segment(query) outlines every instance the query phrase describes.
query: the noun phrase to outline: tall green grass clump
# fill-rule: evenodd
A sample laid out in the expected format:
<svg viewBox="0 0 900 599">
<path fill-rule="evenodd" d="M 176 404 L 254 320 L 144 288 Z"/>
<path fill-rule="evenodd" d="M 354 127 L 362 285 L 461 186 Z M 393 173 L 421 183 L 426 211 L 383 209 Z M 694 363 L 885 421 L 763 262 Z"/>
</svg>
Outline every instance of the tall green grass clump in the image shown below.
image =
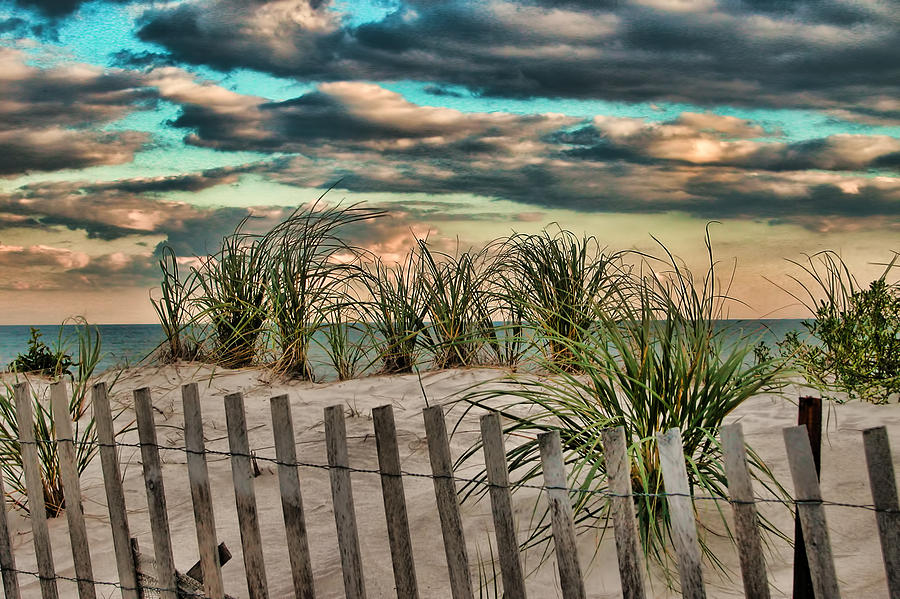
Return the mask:
<svg viewBox="0 0 900 599">
<path fill-rule="evenodd" d="M 396 264 L 393 268 L 389 267 L 377 256 L 370 262 L 362 279 L 370 299 L 363 303 L 363 313 L 371 330 L 371 340 L 380 361 L 379 371 L 385 374 L 396 374 L 411 373 L 418 361 L 420 337 L 426 329 L 425 318 L 427 311 L 420 253 L 411 250 L 403 262 Z"/>
<path fill-rule="evenodd" d="M 159 357 L 165 363 L 195 359 L 199 352 L 199 344 L 186 333 L 191 330 L 193 297 L 199 282 L 193 271 L 186 277 L 181 276 L 175 251 L 169 246 L 162 246 L 162 256 L 159 261 L 161 275 L 159 300 L 151 297 L 151 302 L 157 315 L 164 334 L 164 338 Z"/>
<path fill-rule="evenodd" d="M 485 360 L 483 350 L 492 345 L 496 337 L 496 332 L 493 324 L 489 296 L 485 291 L 492 266 L 489 250 L 458 252 L 454 255 L 430 249 L 426 240 L 418 240 L 418 250 L 422 267 L 421 276 L 424 298 L 429 324 L 423 342 L 434 357 L 434 365 L 438 368 L 452 368 L 475 365 Z"/>
<path fill-rule="evenodd" d="M 266 277 L 268 261 L 267 249 L 262 237 L 244 232 L 243 228 L 249 220 L 249 215 L 241 221 L 233 233 L 224 238 L 220 249 L 215 253 L 202 259 L 200 266 L 193 269 L 199 288 L 196 302 L 199 308 L 194 319 L 209 325 L 212 329 L 210 355 L 214 361 L 226 367 L 237 368 L 251 365 L 257 356 L 258 344 L 267 318 L 266 293 Z"/>
<path fill-rule="evenodd" d="M 802 294 L 791 294 L 808 308 L 813 318 L 802 323 L 809 337 L 805 340 L 795 333 L 787 336 L 781 344 L 782 351 L 792 359 L 808 383 L 826 394 L 845 393 L 852 399 L 857 398 L 876 403 L 886 403 L 892 394 L 900 393 L 900 280 L 889 280 L 900 256 L 896 252 L 879 277 L 866 286 L 860 284 L 846 263 L 834 251 L 825 251 L 807 257 L 805 262 L 791 261 L 803 271 L 802 277 L 792 277 L 803 289 Z"/>
<path fill-rule="evenodd" d="M 382 216 L 383 211 L 353 205 L 349 206 L 324 206 L 318 201 L 310 206 L 302 207 L 265 235 L 264 242 L 268 258 L 265 268 L 266 281 L 264 287 L 270 322 L 272 339 L 276 348 L 276 369 L 284 374 L 311 380 L 313 373 L 308 357 L 310 345 L 317 330 L 323 327 L 335 307 L 347 305 L 353 301 L 347 290 L 352 288 L 354 280 L 360 277 L 358 262 L 360 250 L 347 244 L 339 235 L 342 228 Z"/>
<path fill-rule="evenodd" d="M 569 231 L 558 229 L 554 234 L 546 231 L 532 235 L 513 235 L 504 244 L 502 275 L 502 287 L 509 304 L 518 309 L 512 316 L 521 316 L 526 325 L 538 333 L 535 339 L 539 349 L 549 360 L 575 367 L 569 345 L 578 344 L 592 329 L 598 314 L 606 310 L 606 300 L 619 289 L 618 282 L 624 271 L 620 254 L 606 254 L 594 236 L 579 237 Z"/>
<path fill-rule="evenodd" d="M 521 442 L 506 452 L 515 487 L 539 478 L 541 472 L 537 434 L 558 429 L 562 441 L 575 516 L 578 524 L 590 527 L 608 515 L 606 469 L 601 443 L 602 429 L 623 426 L 628 444 L 640 537 L 647 557 L 662 564 L 670 563 L 665 549 L 671 532 L 666 501 L 658 495 L 665 493 L 655 436 L 673 427 L 681 428 L 692 494 L 727 498 L 723 458 L 715 436 L 725 417 L 752 395 L 779 383 L 781 370 L 775 360 L 753 365 L 753 340 L 734 340 L 734 334 L 715 322 L 723 315 L 724 295 L 719 293 L 711 252 L 709 269 L 703 280 L 695 281 L 690 272 L 669 254 L 661 270 L 644 263 L 642 271 L 618 282 L 608 293 L 618 307 L 613 313 L 596 304 L 591 321 L 585 320 L 572 335 L 562 336 L 550 329 L 567 359 L 561 362 L 552 354 L 543 356 L 541 366 L 550 376 L 512 376 L 468 390 L 462 399 L 468 404 L 498 411 L 506 418 L 505 432 Z M 550 538 L 548 515 L 537 510 L 526 545 L 542 544 Z M 763 464 L 754 458 L 753 472 L 772 492 L 782 492 Z M 480 449 L 476 444 L 462 459 L 475 454 Z"/>
<path fill-rule="evenodd" d="M 73 425 L 77 469 L 79 473 L 83 472 L 97 453 L 98 448 L 93 416 L 88 415 L 86 396 L 89 384 L 100 358 L 101 339 L 98 330 L 82 319 L 77 319 L 75 333 L 64 340 L 62 345 L 67 351 L 70 346 L 78 347 L 72 352 L 76 359 L 74 372 L 61 377 L 68 380 L 69 400 L 69 412 Z M 56 443 L 43 441 L 55 440 L 55 429 L 47 386 L 44 381 L 34 381 L 31 387 L 34 434 L 41 472 L 45 512 L 48 517 L 56 517 L 65 509 L 65 502 Z M 14 387 L 4 381 L 0 396 L 0 467 L 7 491 L 7 499 L 16 506 L 26 511 L 30 509 L 26 502 L 26 490 L 20 445 L 18 441 L 19 431 Z"/>
</svg>

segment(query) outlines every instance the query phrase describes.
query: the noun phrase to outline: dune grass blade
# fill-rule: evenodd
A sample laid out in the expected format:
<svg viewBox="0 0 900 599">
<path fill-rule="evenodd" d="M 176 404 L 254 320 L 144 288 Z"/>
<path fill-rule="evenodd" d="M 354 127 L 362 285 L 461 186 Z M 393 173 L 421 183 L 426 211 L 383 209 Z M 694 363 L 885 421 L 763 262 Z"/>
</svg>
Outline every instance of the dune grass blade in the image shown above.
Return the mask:
<svg viewBox="0 0 900 599">
<path fill-rule="evenodd" d="M 325 323 L 325 319 L 332 307 L 347 304 L 349 297 L 345 290 L 360 273 L 356 265 L 360 251 L 347 243 L 339 236 L 341 229 L 382 216 L 383 211 L 357 206 L 325 206 L 320 198 L 314 204 L 300 208 L 265 235 L 264 245 L 268 251 L 266 295 L 270 313 L 273 340 L 276 346 L 276 369 L 286 374 L 308 379 L 312 377 L 312 368 L 308 361 L 308 352 L 313 336 Z"/>
<path fill-rule="evenodd" d="M 151 297 L 151 303 L 157 315 L 163 331 L 164 339 L 159 358 L 166 363 L 181 360 L 189 360 L 196 358 L 199 348 L 197 343 L 185 338 L 185 332 L 189 329 L 192 319 L 190 311 L 194 293 L 199 285 L 193 271 L 184 281 L 180 275 L 177 258 L 174 250 L 168 246 L 163 246 L 159 264 L 162 277 L 160 284 L 161 297 L 157 300 Z"/>
<path fill-rule="evenodd" d="M 716 290 L 713 261 L 706 279 L 697 283 L 670 255 L 666 272 L 654 271 L 645 276 L 633 275 L 630 283 L 618 286 L 613 293 L 620 298 L 614 316 L 598 307 L 591 324 L 563 337 L 555 330 L 537 332 L 550 335 L 569 358 L 560 362 L 554 354 L 543 355 L 542 366 L 551 376 L 508 376 L 498 384 L 484 384 L 468 391 L 461 399 L 473 406 L 499 410 L 506 420 L 505 432 L 521 442 L 507 450 L 507 459 L 517 485 L 533 480 L 541 474 L 537 434 L 558 429 L 562 440 L 576 521 L 581 526 L 593 527 L 606 516 L 606 467 L 601 446 L 601 429 L 623 425 L 628 443 L 639 530 L 646 556 L 657 563 L 670 564 L 665 550 L 669 533 L 666 501 L 655 495 L 665 493 L 654 436 L 672 427 L 681 428 L 692 492 L 702 496 L 727 497 L 722 455 L 715 437 L 725 417 L 749 397 L 778 383 L 781 371 L 777 360 L 753 365 L 751 340 L 738 340 L 716 323 L 724 298 Z M 547 543 L 550 534 L 547 514 L 537 509 L 528 545 Z M 758 460 L 753 473 L 774 493 L 783 494 L 783 490 Z M 461 459 L 476 455 L 480 448 L 476 444 Z M 466 491 L 477 496 L 481 491 L 471 485 Z"/>
<path fill-rule="evenodd" d="M 490 267 L 489 253 L 486 249 L 479 252 L 468 251 L 452 255 L 431 250 L 425 240 L 418 240 L 418 250 L 422 265 L 422 284 L 429 325 L 426 335 L 422 337 L 427 348 L 434 356 L 434 363 L 437 368 L 450 368 L 474 365 L 483 361 L 482 350 L 492 345 L 496 336 L 487 294 L 485 289 Z"/>
<path fill-rule="evenodd" d="M 394 268 L 388 268 L 378 256 L 369 265 L 362 280 L 371 298 L 361 306 L 371 329 L 371 338 L 381 363 L 380 371 L 386 374 L 412 373 L 418 359 L 419 336 L 425 329 L 425 317 L 427 310 L 424 297 L 424 288 L 421 273 L 421 265 L 416 252 L 410 252 L 403 263 L 396 264 Z"/>
</svg>

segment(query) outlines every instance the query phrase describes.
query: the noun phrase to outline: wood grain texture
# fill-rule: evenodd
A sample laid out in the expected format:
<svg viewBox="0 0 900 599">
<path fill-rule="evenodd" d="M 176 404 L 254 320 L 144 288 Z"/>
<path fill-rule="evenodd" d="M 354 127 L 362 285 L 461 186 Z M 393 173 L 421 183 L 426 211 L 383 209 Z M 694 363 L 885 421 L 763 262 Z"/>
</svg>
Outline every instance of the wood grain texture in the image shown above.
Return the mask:
<svg viewBox="0 0 900 599">
<path fill-rule="evenodd" d="M 612 429 L 606 429 L 601 432 L 609 491 L 612 495 L 611 500 L 611 508 L 617 551 L 619 570 L 624 599 L 643 599 L 646 595 L 644 586 L 641 547 L 636 528 L 636 516 L 632 492 L 631 470 L 624 428 L 617 427 Z"/>
<path fill-rule="evenodd" d="M 33 410 L 30 386 L 26 383 L 17 383 L 14 388 L 22 465 L 24 472 L 35 554 L 43 599 L 59 599 L 52 552 L 46 517 L 42 479 L 34 431 Z"/>
<path fill-rule="evenodd" d="M 326 444 L 335 520 L 342 566 L 343 582 L 347 599 L 366 599 L 363 570 L 353 498 L 343 408 L 342 404 L 325 407 L 325 422 Z"/>
<path fill-rule="evenodd" d="M 177 599 L 175 590 L 177 584 L 162 472 L 153 413 L 151 394 L 148 388 L 134 390 L 135 411 L 141 448 L 144 480 L 147 494 L 151 531 L 153 540 L 158 582 L 161 599 Z"/>
<path fill-rule="evenodd" d="M 17 575 L 15 558 L 12 549 L 6 506 L 5 500 L 0 508 L 0 574 L 2 578 L 5 599 L 20 599 L 20 592 Z M 3 476 L 0 476 L 0 497 L 6 498 L 3 480 Z"/>
<path fill-rule="evenodd" d="M 451 594 L 454 599 L 473 599 L 473 593 L 467 551 L 460 514 L 458 498 L 453 474 L 452 461 L 443 410 L 440 404 L 426 408 L 423 412 L 435 492 L 449 573 Z"/>
<path fill-rule="evenodd" d="M 272 420 L 280 489 L 287 544 L 291 565 L 292 580 L 296 599 L 314 599 L 315 595 L 313 574 L 298 471 L 296 464 L 297 460 L 295 439 L 289 399 L 286 394 L 270 398 L 270 405 Z"/>
<path fill-rule="evenodd" d="M 724 456 L 729 495 L 732 501 L 736 537 L 745 595 L 746 599 L 769 599 L 770 595 L 766 567 L 759 530 L 759 524 L 750 473 L 748 466 L 746 449 L 741 424 L 737 423 L 720 427 L 720 434 Z"/>
<path fill-rule="evenodd" d="M 863 436 L 870 486 L 876 511 L 876 521 L 878 527 L 890 599 L 900 599 L 900 507 L 890 446 L 886 429 L 884 426 L 863 430 Z"/>
<path fill-rule="evenodd" d="M 482 416 L 480 420 L 481 435 L 492 510 L 492 514 L 500 562 L 504 596 L 508 599 L 525 599 L 526 591 L 517 536 L 517 530 L 513 516 L 509 482 L 508 468 L 499 413 L 492 412 Z"/>
<path fill-rule="evenodd" d="M 225 395 L 226 424 L 227 424 L 235 498 L 248 591 L 250 599 L 268 599 L 268 587 L 263 556 L 252 468 L 243 396 L 241 392 Z"/>
<path fill-rule="evenodd" d="M 572 508 L 570 504 L 559 431 L 544 432 L 538 436 L 543 474 L 550 511 L 552 531 L 563 599 L 585 599 L 586 593 L 578 558 Z"/>
<path fill-rule="evenodd" d="M 376 407 L 372 410 L 382 491 L 394 577 L 398 599 L 417 599 L 419 595 L 409 528 L 408 518 L 403 481 L 401 475 L 400 459 L 393 410 L 390 405 Z"/>
<path fill-rule="evenodd" d="M 198 384 L 192 383 L 182 387 L 185 441 L 188 473 L 201 568 L 204 593 L 211 599 L 224 599 L 225 593 L 220 564 L 215 520 L 206 458 L 201 405 Z"/>
<path fill-rule="evenodd" d="M 702 576 L 701 557 L 697 533 L 695 516 L 687 476 L 684 452 L 679 428 L 673 428 L 657 435 L 660 462 L 668 503 L 671 530 L 677 561 L 682 594 L 685 599 L 705 599 L 706 595 Z"/>
<path fill-rule="evenodd" d="M 71 416 L 69 408 L 70 399 L 65 382 L 59 381 L 50 386 L 51 406 L 56 434 L 60 473 L 66 505 L 65 509 L 75 572 L 78 579 L 77 586 L 80 599 L 96 599 L 96 593 L 93 581 L 94 579 L 81 497 L 79 474 L 76 463 L 76 454 Z"/>
<path fill-rule="evenodd" d="M 783 429 L 788 461 L 795 490 L 795 497 L 803 531 L 808 562 L 816 599 L 838 599 L 840 595 L 835 571 L 824 509 L 821 503 L 821 493 L 812 450 L 806 426 L 798 426 Z"/>
<path fill-rule="evenodd" d="M 92 391 L 92 407 L 98 441 L 112 535 L 114 551 L 121 589 L 122 599 L 139 599 L 139 591 L 130 540 L 130 533 L 121 475 L 118 460 L 112 416 L 109 402 L 106 382 L 94 384 Z"/>
</svg>

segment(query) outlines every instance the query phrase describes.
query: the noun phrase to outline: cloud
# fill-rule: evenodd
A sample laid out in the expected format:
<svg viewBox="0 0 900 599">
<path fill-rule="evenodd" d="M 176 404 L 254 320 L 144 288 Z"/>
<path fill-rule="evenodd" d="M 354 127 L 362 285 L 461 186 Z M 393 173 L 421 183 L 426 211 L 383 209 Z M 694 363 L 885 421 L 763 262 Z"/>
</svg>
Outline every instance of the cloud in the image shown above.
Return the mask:
<svg viewBox="0 0 900 599">
<path fill-rule="evenodd" d="M 477 93 L 511 97 L 574 97 L 633 102 L 646 101 L 688 102 L 704 106 L 729 105 L 806 108 L 839 111 L 854 117 L 900 123 L 900 63 L 894 59 L 900 42 L 900 17 L 886 4 L 822 0 L 785 3 L 726 0 L 687 3 L 664 0 L 633 2 L 488 2 L 407 0 L 379 21 L 351 26 L 329 2 L 308 3 L 302 0 L 269 0 L 250 4 L 237 0 L 215 0 L 211 2 L 182 2 L 145 11 L 140 38 L 163 45 L 176 60 L 224 69 L 249 68 L 285 76 L 324 81 L 357 80 L 412 80 L 464 86 Z"/>
<path fill-rule="evenodd" d="M 78 63 L 46 68 L 28 65 L 25 53 L 18 50 L 0 47 L 0 152 L 4 157 L 0 170 L 0 176 L 18 175 L 30 171 L 46 171 L 130 162 L 137 151 L 151 140 L 148 134 L 134 131 L 104 132 L 97 127 L 117 120 L 130 113 L 151 106 L 157 92 L 144 85 L 139 74 L 122 71 L 108 71 Z"/>
</svg>

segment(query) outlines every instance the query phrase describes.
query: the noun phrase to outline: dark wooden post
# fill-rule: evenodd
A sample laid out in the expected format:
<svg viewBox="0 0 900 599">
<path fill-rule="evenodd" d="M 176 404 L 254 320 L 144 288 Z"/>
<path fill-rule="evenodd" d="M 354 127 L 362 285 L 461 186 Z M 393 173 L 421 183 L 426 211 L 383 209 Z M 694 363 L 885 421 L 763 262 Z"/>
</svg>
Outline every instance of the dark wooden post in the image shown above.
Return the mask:
<svg viewBox="0 0 900 599">
<path fill-rule="evenodd" d="M 819 478 L 821 467 L 821 449 L 822 399 L 818 397 L 805 396 L 800 398 L 799 403 L 798 425 L 807 427 L 817 478 Z M 814 599 L 814 590 L 805 547 L 799 513 L 795 509 L 795 538 L 793 592 L 793 599 Z"/>
</svg>

